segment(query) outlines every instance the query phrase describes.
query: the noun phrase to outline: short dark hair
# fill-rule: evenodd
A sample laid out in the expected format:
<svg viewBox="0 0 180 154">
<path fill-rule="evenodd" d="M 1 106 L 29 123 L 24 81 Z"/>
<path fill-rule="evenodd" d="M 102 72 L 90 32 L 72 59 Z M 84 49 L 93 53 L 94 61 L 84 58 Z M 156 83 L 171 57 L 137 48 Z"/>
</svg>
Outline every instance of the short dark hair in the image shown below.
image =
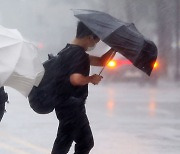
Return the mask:
<svg viewBox="0 0 180 154">
<path fill-rule="evenodd" d="M 99 37 L 92 32 L 83 22 L 79 21 L 77 27 L 76 39 L 77 38 L 83 38 L 87 36 L 93 36 L 94 39 L 99 39 Z"/>
</svg>

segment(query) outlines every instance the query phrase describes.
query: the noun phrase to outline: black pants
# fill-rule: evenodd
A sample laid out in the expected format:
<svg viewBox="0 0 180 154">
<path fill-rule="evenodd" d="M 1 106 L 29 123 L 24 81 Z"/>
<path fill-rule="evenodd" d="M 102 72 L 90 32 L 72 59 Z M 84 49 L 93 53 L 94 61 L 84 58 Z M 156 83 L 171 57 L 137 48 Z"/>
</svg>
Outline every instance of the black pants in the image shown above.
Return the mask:
<svg viewBox="0 0 180 154">
<path fill-rule="evenodd" d="M 5 111 L 5 104 L 8 99 L 8 95 L 5 93 L 4 88 L 5 87 L 1 87 L 0 90 L 0 123 L 2 119 Z"/>
<path fill-rule="evenodd" d="M 56 108 L 56 112 L 57 116 L 60 121 L 57 135 L 56 139 L 54 143 L 53 149 L 51 154 L 67 154 L 71 146 L 73 141 L 75 141 L 75 153 L 73 154 L 89 154 L 90 151 L 94 145 L 93 135 L 92 134 L 88 119 L 86 113 L 84 104 L 82 102 L 78 104 L 79 103 L 75 102 L 71 101 L 72 102 L 68 102 L 68 106 L 58 107 Z"/>
<path fill-rule="evenodd" d="M 0 105 L 0 123 L 2 119 L 5 111 L 5 105 L 1 104 Z"/>
</svg>

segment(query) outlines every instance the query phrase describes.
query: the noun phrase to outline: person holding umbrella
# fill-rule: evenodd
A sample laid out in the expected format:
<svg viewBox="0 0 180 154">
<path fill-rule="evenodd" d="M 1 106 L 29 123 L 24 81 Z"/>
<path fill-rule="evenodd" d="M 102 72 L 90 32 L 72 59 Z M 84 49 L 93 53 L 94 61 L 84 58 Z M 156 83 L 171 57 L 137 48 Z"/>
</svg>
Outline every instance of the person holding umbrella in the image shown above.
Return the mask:
<svg viewBox="0 0 180 154">
<path fill-rule="evenodd" d="M 78 23 L 76 37 L 71 44 L 67 44 L 65 48 L 59 52 L 57 56 L 49 56 L 49 60 L 44 63 L 45 69 L 45 76 L 40 86 L 31 91 L 29 98 L 31 106 L 35 112 L 42 114 L 50 113 L 55 109 L 57 117 L 59 121 L 59 126 L 57 135 L 51 154 L 67 154 L 71 146 L 73 141 L 75 141 L 75 154 L 88 154 L 94 145 L 93 137 L 88 119 L 86 114 L 85 103 L 88 93 L 88 84 L 91 83 L 97 85 L 102 79 L 101 73 L 109 61 L 114 57 L 116 52 L 122 55 L 132 62 L 131 63 L 143 72 L 150 76 L 157 57 L 157 47 L 153 42 L 145 38 L 137 29 L 133 23 L 126 23 L 117 19 L 106 13 L 92 10 L 74 9 L 74 16 L 78 18 L 79 22 Z M 93 49 L 100 40 L 112 48 L 101 57 L 91 56 L 87 52 Z M 99 74 L 89 75 L 90 65 L 97 66 L 104 66 Z"/>
<path fill-rule="evenodd" d="M 62 72 L 59 79 L 59 89 L 57 88 L 59 91 L 59 104 L 55 108 L 56 114 L 59 121 L 59 126 L 57 134 L 51 154 L 67 154 L 74 140 L 75 144 L 75 154 L 88 154 L 94 145 L 93 137 L 88 119 L 86 114 L 85 103 L 86 99 L 88 95 L 88 84 L 90 83 L 96 85 L 101 81 L 103 77 L 99 75 L 95 74 L 93 75 L 89 75 L 90 65 L 97 66 L 105 66 L 108 60 L 112 59 L 116 53 L 114 49 L 111 48 L 110 50 L 100 57 L 92 56 L 86 53 L 91 50 L 94 49 L 95 45 L 100 41 L 99 37 L 92 32 L 86 25 L 79 21 L 77 27 L 77 32 L 76 37 L 71 44 L 67 44 L 65 48 L 57 54 L 61 57 L 62 64 L 59 69 Z"/>
</svg>

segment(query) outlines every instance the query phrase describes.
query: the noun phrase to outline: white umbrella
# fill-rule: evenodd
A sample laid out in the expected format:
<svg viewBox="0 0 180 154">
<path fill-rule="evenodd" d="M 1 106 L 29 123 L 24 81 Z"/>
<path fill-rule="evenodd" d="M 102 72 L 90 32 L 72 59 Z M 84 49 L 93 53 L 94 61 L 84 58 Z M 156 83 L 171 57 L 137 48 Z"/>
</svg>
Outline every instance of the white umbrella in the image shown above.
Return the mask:
<svg viewBox="0 0 180 154">
<path fill-rule="evenodd" d="M 15 29 L 8 29 L 2 26 L 0 26 L 0 87 L 3 86 L 8 86 L 13 88 L 17 90 L 26 97 L 27 97 L 31 90 L 33 86 L 38 86 L 44 74 L 44 68 L 38 57 L 37 48 L 31 43 L 23 39 L 22 35 Z"/>
</svg>

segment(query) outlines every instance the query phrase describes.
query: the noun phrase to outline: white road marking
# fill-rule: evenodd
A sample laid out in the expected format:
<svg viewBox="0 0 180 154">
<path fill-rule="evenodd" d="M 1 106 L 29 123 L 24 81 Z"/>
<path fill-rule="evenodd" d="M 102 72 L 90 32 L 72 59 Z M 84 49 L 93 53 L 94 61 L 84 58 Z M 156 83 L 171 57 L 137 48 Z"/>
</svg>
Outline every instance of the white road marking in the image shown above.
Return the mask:
<svg viewBox="0 0 180 154">
<path fill-rule="evenodd" d="M 14 154 L 31 154 L 29 153 L 14 147 L 10 145 L 4 144 L 6 143 L 1 143 L 0 141 L 0 148 L 2 148 L 8 151 L 10 151 Z"/>
<path fill-rule="evenodd" d="M 50 150 L 39 146 L 33 144 L 28 142 L 28 141 L 23 140 L 17 137 L 11 135 L 7 133 L 3 132 L 0 131 L 0 136 L 4 138 L 4 139 L 8 139 L 18 144 L 22 145 L 38 152 L 40 152 L 44 154 L 49 154 L 50 152 Z M 3 144 L 4 148 L 5 146 L 7 150 L 8 146 L 9 148 L 10 146 Z M 0 145 L 1 147 L 1 143 Z M 24 154 L 23 152 L 22 154 Z"/>
</svg>

